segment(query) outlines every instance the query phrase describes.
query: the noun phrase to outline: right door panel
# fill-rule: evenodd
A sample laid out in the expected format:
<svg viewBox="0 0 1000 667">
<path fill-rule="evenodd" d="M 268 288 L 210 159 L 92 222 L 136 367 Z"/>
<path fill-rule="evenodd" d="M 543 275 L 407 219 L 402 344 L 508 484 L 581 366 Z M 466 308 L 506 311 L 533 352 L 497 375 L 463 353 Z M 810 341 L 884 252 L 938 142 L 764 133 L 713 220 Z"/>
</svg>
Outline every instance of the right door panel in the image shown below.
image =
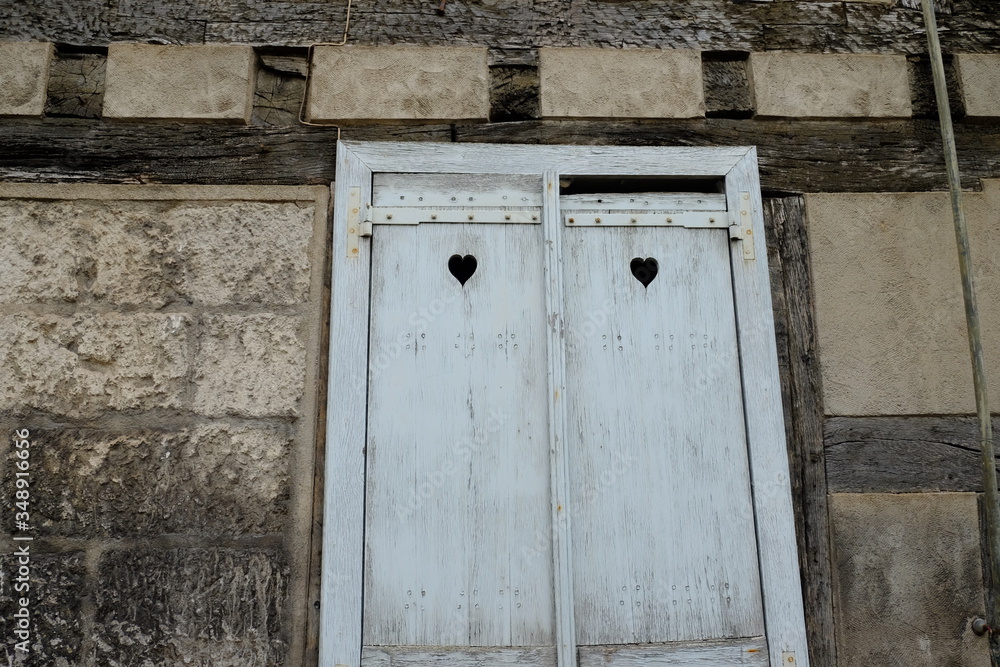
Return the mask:
<svg viewBox="0 0 1000 667">
<path fill-rule="evenodd" d="M 576 639 L 579 645 L 646 644 L 763 636 L 764 628 L 748 461 L 730 260 L 730 239 L 724 230 L 651 227 L 563 227 L 568 416 L 567 447 L 570 470 Z"/>
</svg>

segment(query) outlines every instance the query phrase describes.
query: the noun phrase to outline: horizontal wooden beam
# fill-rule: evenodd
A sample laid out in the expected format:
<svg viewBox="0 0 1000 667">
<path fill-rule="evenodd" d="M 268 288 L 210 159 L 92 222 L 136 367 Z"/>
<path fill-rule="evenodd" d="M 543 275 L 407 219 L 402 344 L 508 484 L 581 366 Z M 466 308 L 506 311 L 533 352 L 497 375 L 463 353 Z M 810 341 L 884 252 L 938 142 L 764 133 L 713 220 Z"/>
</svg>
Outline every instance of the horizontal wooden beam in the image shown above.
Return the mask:
<svg viewBox="0 0 1000 667">
<path fill-rule="evenodd" d="M 359 140 L 524 143 L 603 145 L 692 146 L 758 146 L 763 189 L 771 192 L 918 191 L 939 190 L 947 187 L 936 122 L 925 120 L 868 122 L 828 121 L 773 121 L 716 118 L 686 121 L 532 121 L 470 125 L 379 125 L 344 128 L 341 138 Z M 335 178 L 337 128 L 299 125 L 284 127 L 241 127 L 200 124 L 114 123 L 83 119 L 7 120 L 0 121 L 0 180 L 36 182 L 176 183 L 209 184 L 327 184 Z M 956 124 L 960 165 L 966 188 L 977 188 L 979 178 L 1000 178 L 1000 124 Z"/>
<path fill-rule="evenodd" d="M 827 419 L 824 431 L 827 484 L 830 492 L 866 493 L 871 492 L 893 493 L 914 492 L 979 492 L 983 491 L 977 423 L 974 417 L 836 417 Z M 994 428 L 1000 428 L 1000 417 L 994 417 Z"/>
<path fill-rule="evenodd" d="M 349 44 L 479 45 L 500 49 L 520 49 L 544 46 L 598 46 L 702 49 L 709 45 L 715 50 L 792 50 L 822 52 L 924 53 L 926 46 L 920 12 L 903 6 L 888 7 L 882 3 L 789 1 L 740 3 L 729 0 L 685 0 L 679 3 L 656 0 L 545 0 L 531 3 L 520 0 L 450 0 L 438 14 L 439 3 L 422 0 L 374 0 L 352 6 Z M 147 2 L 92 0 L 38 0 L 28 3 L 12 3 L 0 16 L 0 36 L 5 39 L 43 40 L 82 45 L 100 45 L 115 41 L 184 43 L 235 42 L 268 45 L 295 45 L 339 41 L 344 29 L 347 2 L 248 0 L 154 0 Z M 946 52 L 1000 52 L 1000 17 L 992 0 L 955 0 L 953 12 L 940 15 L 942 41 Z"/>
</svg>

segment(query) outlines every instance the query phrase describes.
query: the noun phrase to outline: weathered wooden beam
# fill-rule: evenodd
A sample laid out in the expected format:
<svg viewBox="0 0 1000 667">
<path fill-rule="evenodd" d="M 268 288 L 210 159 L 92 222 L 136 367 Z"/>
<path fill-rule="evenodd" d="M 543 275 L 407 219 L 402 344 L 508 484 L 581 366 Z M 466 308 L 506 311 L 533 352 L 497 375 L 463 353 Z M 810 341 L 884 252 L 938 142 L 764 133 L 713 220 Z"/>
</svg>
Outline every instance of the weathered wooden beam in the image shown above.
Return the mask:
<svg viewBox="0 0 1000 667">
<path fill-rule="evenodd" d="M 328 184 L 335 179 L 337 127 L 228 127 L 204 124 L 150 124 L 77 121 L 57 119 L 49 121 L 0 122 L 0 178 L 9 181 L 58 182 L 237 184 Z M 385 125 L 346 129 L 343 137 L 357 139 L 451 141 L 453 129 L 448 125 L 394 126 Z"/>
<path fill-rule="evenodd" d="M 828 486 L 831 492 L 983 492 L 976 420 L 971 417 L 914 417 L 835 417 L 827 420 L 824 432 Z M 1000 418 L 994 417 L 994 428 L 1000 427 Z"/>
<path fill-rule="evenodd" d="M 832 667 L 836 664 L 826 472 L 824 458 L 822 390 L 816 345 L 809 258 L 802 197 L 765 199 L 764 206 L 770 263 L 772 270 L 772 293 L 774 301 L 781 369 L 789 459 L 789 473 L 792 490 L 810 657 L 812 667 Z"/>
<path fill-rule="evenodd" d="M 44 113 L 48 116 L 65 116 L 85 118 L 99 118 L 102 110 L 105 83 L 106 55 L 101 53 L 77 53 L 57 51 L 50 66 L 47 87 L 47 99 Z"/>
<path fill-rule="evenodd" d="M 532 121 L 470 125 L 378 125 L 344 128 L 343 138 L 373 140 L 464 141 L 512 143 L 711 146 L 758 145 L 763 188 L 769 192 L 922 191 L 945 189 L 946 183 L 936 122 L 926 120 L 867 122 L 821 121 L 767 121 L 716 118 L 690 121 Z M 307 184 L 328 183 L 334 179 L 336 128 L 298 125 L 285 127 L 241 127 L 201 124 L 118 123 L 70 119 L 22 120 L 0 120 L 0 178 L 15 181 Z M 976 188 L 980 178 L 1000 178 L 1000 124 L 956 124 L 961 169 L 966 187 Z"/>
<path fill-rule="evenodd" d="M 374 0 L 353 6 L 349 44 L 384 44 L 485 45 L 499 50 L 543 46 L 616 46 L 726 50 L 798 50 L 820 52 L 922 53 L 926 50 L 920 12 L 910 8 L 877 3 L 792 1 L 740 3 L 724 0 L 545 0 L 528 3 L 521 0 L 448 0 L 442 16 L 437 13 L 439 3 L 422 0 Z M 39 0 L 28 3 L 11 3 L 0 16 L 0 38 L 31 39 L 90 45 L 121 41 L 158 41 L 174 43 L 230 42 L 292 46 L 341 40 L 347 3 L 256 0 L 155 0 L 147 3 L 130 0 Z M 955 0 L 953 12 L 940 17 L 943 45 L 947 52 L 1000 52 L 1000 14 L 992 0 Z"/>
</svg>

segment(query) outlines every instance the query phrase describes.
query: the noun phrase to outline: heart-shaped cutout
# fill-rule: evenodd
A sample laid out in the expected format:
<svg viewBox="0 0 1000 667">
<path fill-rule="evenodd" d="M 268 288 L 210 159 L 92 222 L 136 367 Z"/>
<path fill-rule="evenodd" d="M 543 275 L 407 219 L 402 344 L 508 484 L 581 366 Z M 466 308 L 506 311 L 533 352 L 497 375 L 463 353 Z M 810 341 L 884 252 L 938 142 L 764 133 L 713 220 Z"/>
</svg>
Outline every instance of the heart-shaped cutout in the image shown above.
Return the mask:
<svg viewBox="0 0 1000 667">
<path fill-rule="evenodd" d="M 658 263 L 656 259 L 651 257 L 644 259 L 638 257 L 632 259 L 630 263 L 630 268 L 634 277 L 647 288 L 650 283 L 656 278 L 658 271 Z"/>
<path fill-rule="evenodd" d="M 477 269 L 478 264 L 476 258 L 471 255 L 462 256 L 458 254 L 454 254 L 448 261 L 448 267 L 450 272 L 463 286 L 470 279 Z"/>
</svg>

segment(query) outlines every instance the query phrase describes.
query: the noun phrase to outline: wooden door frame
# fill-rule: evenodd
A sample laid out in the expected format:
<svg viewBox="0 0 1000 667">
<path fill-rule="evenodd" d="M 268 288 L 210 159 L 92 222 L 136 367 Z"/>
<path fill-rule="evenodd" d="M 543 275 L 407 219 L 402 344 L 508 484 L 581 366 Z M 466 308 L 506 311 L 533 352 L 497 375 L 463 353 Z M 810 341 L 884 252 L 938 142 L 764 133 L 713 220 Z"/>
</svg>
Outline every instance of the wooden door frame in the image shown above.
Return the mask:
<svg viewBox="0 0 1000 667">
<path fill-rule="evenodd" d="M 544 178 L 543 226 L 549 231 L 548 241 L 558 240 L 558 176 L 642 176 L 713 177 L 723 179 L 729 214 L 750 216 L 750 233 L 731 243 L 730 251 L 748 449 L 768 652 L 771 666 L 807 666 L 808 658 L 789 474 L 756 149 L 752 147 L 624 147 L 374 142 L 337 142 L 337 179 L 334 185 L 331 312 L 320 610 L 320 665 L 361 667 L 362 637 L 364 503 L 371 241 L 362 237 L 355 247 L 347 230 L 371 204 L 373 173 L 448 173 L 537 175 Z M 553 525 L 556 590 L 556 623 L 560 667 L 575 665 L 571 591 L 558 588 L 568 568 L 568 521 L 556 520 Z M 550 312 L 550 387 L 560 389 L 563 340 L 560 312 Z M 550 283 L 558 279 L 560 243 L 553 242 L 546 253 Z M 552 493 L 561 498 L 566 492 L 556 456 Z M 550 432 L 557 437 L 565 417 L 557 405 Z M 746 243 L 752 244 L 754 259 L 743 259 Z"/>
</svg>

